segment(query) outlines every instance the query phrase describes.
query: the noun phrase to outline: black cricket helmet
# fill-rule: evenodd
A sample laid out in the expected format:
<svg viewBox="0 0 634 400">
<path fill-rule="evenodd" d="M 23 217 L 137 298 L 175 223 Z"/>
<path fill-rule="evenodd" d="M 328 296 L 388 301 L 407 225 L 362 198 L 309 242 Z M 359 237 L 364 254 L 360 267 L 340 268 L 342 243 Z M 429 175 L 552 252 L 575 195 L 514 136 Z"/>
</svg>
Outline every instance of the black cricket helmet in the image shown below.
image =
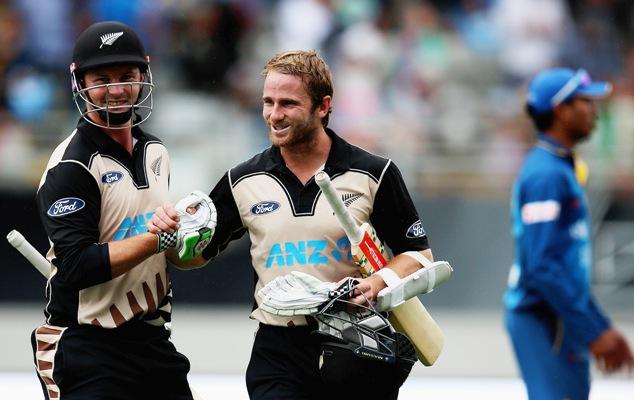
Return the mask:
<svg viewBox="0 0 634 400">
<path fill-rule="evenodd" d="M 336 290 L 331 292 L 331 300 L 325 303 L 315 315 L 319 325 L 319 330 L 314 332 L 321 337 L 320 372 L 325 383 L 343 390 L 350 386 L 350 382 L 361 382 L 371 376 L 381 376 L 382 382 L 389 383 L 386 387 L 399 388 L 405 380 L 417 359 L 415 349 L 406 335 L 395 330 L 387 318 L 386 314 L 376 311 L 369 301 L 364 305 L 357 305 L 350 301 L 354 294 L 356 282 L 353 278 L 345 282 Z M 361 390 L 356 386 L 355 391 Z M 374 397 L 375 393 L 369 393 Z"/>
<path fill-rule="evenodd" d="M 117 21 L 106 21 L 93 24 L 80 34 L 74 46 L 72 62 L 70 66 L 72 88 L 74 100 L 83 118 L 92 124 L 104 128 L 125 128 L 138 125 L 149 118 L 153 105 L 152 92 L 154 87 L 149 62 L 149 58 L 145 53 L 145 49 L 138 35 L 127 25 Z M 138 66 L 143 76 L 143 81 L 111 83 L 93 86 L 89 88 L 85 87 L 84 77 L 86 72 L 99 68 L 119 65 L 131 65 Z M 104 104 L 95 104 L 89 96 L 90 89 L 103 88 L 107 89 L 113 86 L 124 86 L 137 85 L 142 87 L 134 104 L 129 104 L 110 106 L 107 94 Z M 89 112 L 97 112 L 106 125 L 100 124 L 87 117 Z M 131 122 L 134 112 L 134 121 Z M 80 99 L 84 104 L 80 105 Z"/>
</svg>

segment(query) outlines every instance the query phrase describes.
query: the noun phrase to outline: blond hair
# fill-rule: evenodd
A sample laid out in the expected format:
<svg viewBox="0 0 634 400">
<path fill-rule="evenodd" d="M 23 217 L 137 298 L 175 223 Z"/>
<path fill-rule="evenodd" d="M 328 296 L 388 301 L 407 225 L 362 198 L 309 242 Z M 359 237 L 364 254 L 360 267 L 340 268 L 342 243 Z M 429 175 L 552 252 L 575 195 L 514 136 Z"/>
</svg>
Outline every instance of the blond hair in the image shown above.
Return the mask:
<svg viewBox="0 0 634 400">
<path fill-rule="evenodd" d="M 288 75 L 297 76 L 301 78 L 305 89 L 312 102 L 312 109 L 315 110 L 321 103 L 325 96 L 333 97 L 333 90 L 332 77 L 328 66 L 316 51 L 308 51 L 297 50 L 278 53 L 264 66 L 262 74 L 265 78 L 272 71 Z M 328 109 L 328 113 L 322 120 L 322 125 L 326 128 L 329 118 L 332 109 Z"/>
</svg>

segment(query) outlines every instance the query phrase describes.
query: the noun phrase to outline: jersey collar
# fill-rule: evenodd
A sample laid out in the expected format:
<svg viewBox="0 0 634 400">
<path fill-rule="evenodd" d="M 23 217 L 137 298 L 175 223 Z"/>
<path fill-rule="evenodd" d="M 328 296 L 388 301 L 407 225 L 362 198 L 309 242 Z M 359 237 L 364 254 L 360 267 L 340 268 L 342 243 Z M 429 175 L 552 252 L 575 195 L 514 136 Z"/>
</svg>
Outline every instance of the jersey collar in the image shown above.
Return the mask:
<svg viewBox="0 0 634 400">
<path fill-rule="evenodd" d="M 122 153 L 127 155 L 123 147 L 110 137 L 100 128 L 93 125 L 81 118 L 78 123 L 77 126 L 78 131 L 85 132 L 88 139 L 95 143 L 102 152 L 117 155 Z M 137 139 L 137 144 L 142 144 L 148 141 L 147 135 L 137 126 L 132 128 L 132 134 L 135 139 Z"/>
<path fill-rule="evenodd" d="M 573 158 L 573 152 L 569 149 L 565 147 L 553 138 L 543 133 L 539 133 L 536 147 L 543 149 L 552 154 L 561 158 Z"/>
<path fill-rule="evenodd" d="M 341 138 L 332 130 L 328 128 L 325 128 L 327 135 L 331 138 L 332 142 L 328 157 L 324 169 L 327 173 L 331 175 L 338 172 L 348 170 L 350 163 L 350 144 Z M 280 167 L 284 164 L 279 147 L 271 146 L 270 151 L 270 156 L 267 161 L 266 170 L 269 171 Z"/>
</svg>

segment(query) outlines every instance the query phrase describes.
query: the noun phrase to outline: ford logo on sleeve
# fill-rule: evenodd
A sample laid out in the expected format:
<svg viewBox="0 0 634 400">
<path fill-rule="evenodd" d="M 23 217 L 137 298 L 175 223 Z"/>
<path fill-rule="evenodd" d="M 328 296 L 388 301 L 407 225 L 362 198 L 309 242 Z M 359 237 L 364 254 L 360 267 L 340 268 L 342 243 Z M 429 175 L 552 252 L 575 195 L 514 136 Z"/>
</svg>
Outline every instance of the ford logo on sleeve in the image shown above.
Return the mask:
<svg viewBox="0 0 634 400">
<path fill-rule="evenodd" d="M 406 237 L 411 238 L 417 238 L 422 237 L 425 235 L 425 231 L 420 220 L 418 220 L 410 226 L 407 231 L 406 236 Z"/>
<path fill-rule="evenodd" d="M 102 183 L 109 184 L 114 184 L 118 182 L 123 179 L 123 175 L 121 172 L 115 171 L 110 171 L 101 175 L 101 179 Z"/>
<path fill-rule="evenodd" d="M 52 217 L 58 217 L 70 214 L 80 210 L 85 207 L 85 203 L 82 199 L 71 197 L 63 198 L 56 201 L 51 205 L 47 212 L 48 215 Z"/>
<path fill-rule="evenodd" d="M 252 206 L 250 210 L 252 214 L 256 215 L 260 215 L 270 213 L 275 211 L 279 209 L 280 205 L 278 202 L 272 201 L 262 201 Z"/>
</svg>

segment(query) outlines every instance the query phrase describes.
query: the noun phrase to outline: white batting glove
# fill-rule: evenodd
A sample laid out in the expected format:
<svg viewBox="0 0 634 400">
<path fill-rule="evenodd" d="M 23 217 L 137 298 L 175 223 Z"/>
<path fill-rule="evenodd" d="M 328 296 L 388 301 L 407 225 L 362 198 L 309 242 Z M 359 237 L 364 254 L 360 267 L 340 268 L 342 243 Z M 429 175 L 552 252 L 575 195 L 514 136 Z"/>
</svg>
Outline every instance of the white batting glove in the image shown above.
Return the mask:
<svg viewBox="0 0 634 400">
<path fill-rule="evenodd" d="M 200 191 L 194 190 L 189 194 L 175 204 L 174 208 L 178 212 L 180 220 L 180 228 L 174 234 L 164 233 L 159 234 L 159 252 L 171 247 L 177 248 L 180 260 L 188 260 L 194 258 L 201 254 L 205 247 L 209 244 L 214 233 L 217 221 L 217 214 L 216 209 L 212 201 L 207 195 Z M 187 211 L 190 208 L 194 208 L 195 212 L 191 213 Z"/>
<path fill-rule="evenodd" d="M 298 315 L 309 315 L 317 312 L 321 304 L 329 299 L 329 293 L 336 288 L 336 283 L 326 282 L 321 281 L 311 275 L 296 271 L 290 273 L 276 278 L 259 290 L 257 294 L 261 298 L 260 308 L 272 314 L 289 316 Z"/>
</svg>

